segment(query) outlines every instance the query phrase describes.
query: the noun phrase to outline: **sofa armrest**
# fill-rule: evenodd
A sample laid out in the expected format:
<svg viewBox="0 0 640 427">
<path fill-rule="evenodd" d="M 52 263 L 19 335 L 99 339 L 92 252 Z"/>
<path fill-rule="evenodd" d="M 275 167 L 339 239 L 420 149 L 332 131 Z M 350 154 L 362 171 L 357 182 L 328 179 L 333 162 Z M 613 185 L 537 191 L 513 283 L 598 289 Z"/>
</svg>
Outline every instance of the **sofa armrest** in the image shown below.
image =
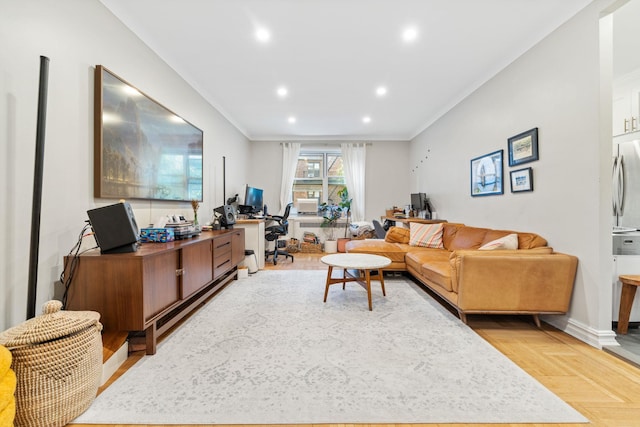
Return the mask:
<svg viewBox="0 0 640 427">
<path fill-rule="evenodd" d="M 453 289 L 458 293 L 457 305 L 462 311 L 497 312 L 567 313 L 577 270 L 578 257 L 560 253 L 553 253 L 552 248 L 538 248 L 530 250 L 503 250 L 493 251 L 461 250 L 452 252 L 450 259 Z"/>
</svg>

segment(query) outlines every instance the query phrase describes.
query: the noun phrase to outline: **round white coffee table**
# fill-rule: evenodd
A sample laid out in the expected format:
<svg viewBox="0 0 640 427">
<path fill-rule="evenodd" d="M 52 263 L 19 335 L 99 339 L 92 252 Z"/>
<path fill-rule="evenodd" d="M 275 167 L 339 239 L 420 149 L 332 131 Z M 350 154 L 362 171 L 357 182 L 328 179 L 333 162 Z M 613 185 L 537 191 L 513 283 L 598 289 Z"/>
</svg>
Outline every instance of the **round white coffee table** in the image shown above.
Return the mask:
<svg viewBox="0 0 640 427">
<path fill-rule="evenodd" d="M 369 309 L 371 312 L 372 308 L 370 277 L 371 270 L 376 270 L 379 278 L 384 296 L 386 296 L 384 284 L 383 268 L 391 265 L 391 260 L 383 256 L 367 254 L 340 253 L 325 256 L 321 258 L 321 262 L 328 265 L 328 269 L 324 297 L 324 302 L 326 303 L 329 287 L 333 284 L 342 283 L 344 291 L 346 282 L 355 281 L 365 288 L 367 292 Z M 343 268 L 343 278 L 332 278 L 333 267 Z M 358 272 L 357 276 L 352 274 L 347 270 L 355 270 Z"/>
</svg>

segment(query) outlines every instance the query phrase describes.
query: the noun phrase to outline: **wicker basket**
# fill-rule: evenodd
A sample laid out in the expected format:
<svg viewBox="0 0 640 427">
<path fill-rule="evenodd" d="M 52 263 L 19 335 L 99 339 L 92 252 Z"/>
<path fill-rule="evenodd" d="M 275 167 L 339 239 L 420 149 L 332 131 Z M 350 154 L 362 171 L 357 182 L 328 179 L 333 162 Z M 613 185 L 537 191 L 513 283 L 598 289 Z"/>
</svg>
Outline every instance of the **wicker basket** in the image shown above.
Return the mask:
<svg viewBox="0 0 640 427">
<path fill-rule="evenodd" d="M 14 371 L 10 368 L 12 360 L 11 352 L 5 347 L 0 345 L 0 427 L 8 427 L 14 425 L 15 411 L 15 399 L 16 377 Z"/>
<path fill-rule="evenodd" d="M 311 243 L 305 242 L 301 242 L 300 247 L 300 252 L 303 253 L 322 253 L 322 245 L 320 244 Z"/>
<path fill-rule="evenodd" d="M 12 367 L 17 377 L 15 426 L 57 427 L 65 425 L 86 410 L 96 397 L 102 374 L 102 341 L 101 334 L 102 326 L 99 321 L 99 314 L 91 311 L 61 311 L 62 304 L 58 301 L 48 301 L 43 308 L 43 315 L 38 316 L 0 334 L 0 343 L 11 351 L 13 358 Z"/>
</svg>

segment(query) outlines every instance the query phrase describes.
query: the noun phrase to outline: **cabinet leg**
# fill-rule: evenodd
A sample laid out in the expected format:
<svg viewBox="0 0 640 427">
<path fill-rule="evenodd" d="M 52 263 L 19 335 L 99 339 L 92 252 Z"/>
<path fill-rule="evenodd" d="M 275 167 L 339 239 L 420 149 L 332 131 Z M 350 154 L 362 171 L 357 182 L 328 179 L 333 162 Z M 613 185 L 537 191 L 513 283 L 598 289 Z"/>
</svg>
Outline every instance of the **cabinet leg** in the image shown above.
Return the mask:
<svg viewBox="0 0 640 427">
<path fill-rule="evenodd" d="M 156 352 L 156 323 L 154 322 L 145 330 L 146 348 L 146 355 L 154 355 Z"/>
<path fill-rule="evenodd" d="M 539 316 L 539 314 L 533 314 L 532 316 L 535 324 L 539 330 L 540 329 L 542 328 L 541 323 Z"/>
</svg>

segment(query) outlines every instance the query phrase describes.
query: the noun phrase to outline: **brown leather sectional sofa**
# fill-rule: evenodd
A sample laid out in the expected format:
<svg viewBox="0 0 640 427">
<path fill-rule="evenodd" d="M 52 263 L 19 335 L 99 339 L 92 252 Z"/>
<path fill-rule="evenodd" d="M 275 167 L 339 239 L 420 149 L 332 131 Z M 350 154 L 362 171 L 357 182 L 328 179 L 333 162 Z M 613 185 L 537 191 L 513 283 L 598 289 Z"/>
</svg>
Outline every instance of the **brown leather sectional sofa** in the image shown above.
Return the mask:
<svg viewBox="0 0 640 427">
<path fill-rule="evenodd" d="M 568 311 L 577 268 L 577 257 L 554 252 L 545 239 L 534 233 L 471 227 L 462 224 L 444 223 L 442 229 L 442 248 L 428 248 L 409 245 L 410 230 L 406 228 L 392 226 L 384 240 L 354 240 L 346 243 L 346 251 L 352 253 L 366 253 L 382 255 L 391 259 L 392 264 L 385 270 L 406 271 L 457 309 L 461 320 L 466 323 L 466 314 L 488 313 L 493 314 L 532 314 L 536 323 L 540 327 L 539 314 L 563 314 Z M 478 250 L 488 243 L 516 233 L 518 249 Z"/>
</svg>

